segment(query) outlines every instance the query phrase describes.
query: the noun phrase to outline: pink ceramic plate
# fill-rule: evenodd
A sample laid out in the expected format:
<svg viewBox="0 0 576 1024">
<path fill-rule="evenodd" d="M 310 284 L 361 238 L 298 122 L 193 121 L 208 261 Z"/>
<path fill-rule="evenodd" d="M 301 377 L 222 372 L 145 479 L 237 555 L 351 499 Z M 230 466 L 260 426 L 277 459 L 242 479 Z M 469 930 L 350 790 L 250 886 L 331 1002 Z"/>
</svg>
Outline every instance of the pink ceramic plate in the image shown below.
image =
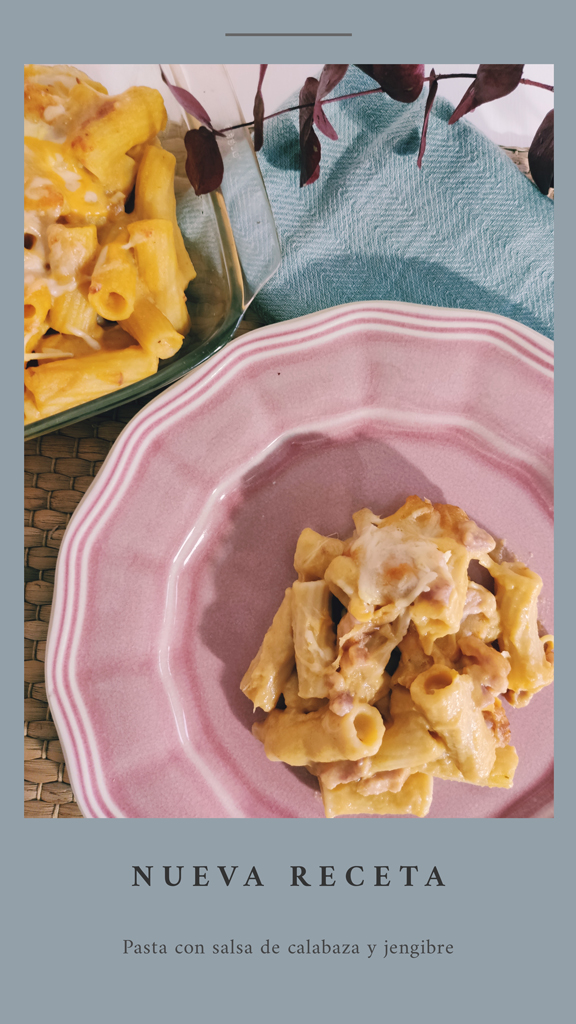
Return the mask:
<svg viewBox="0 0 576 1024">
<path fill-rule="evenodd" d="M 46 665 L 50 703 L 64 747 L 75 796 L 87 817 L 321 817 L 323 812 L 316 781 L 304 770 L 269 762 L 250 731 L 253 713 L 238 684 L 294 575 L 291 562 L 298 533 L 307 525 L 323 533 L 349 534 L 351 513 L 364 505 L 387 515 L 411 494 L 459 505 L 544 577 L 540 619 L 552 630 L 552 345 L 545 338 L 510 320 L 483 313 L 374 301 L 339 307 L 247 334 L 156 398 L 125 428 L 67 529 L 59 558 Z M 537 695 L 528 708 L 508 712 L 520 762 L 512 791 L 436 781 L 431 817 L 549 817 L 553 765 L 552 688 Z"/>
</svg>

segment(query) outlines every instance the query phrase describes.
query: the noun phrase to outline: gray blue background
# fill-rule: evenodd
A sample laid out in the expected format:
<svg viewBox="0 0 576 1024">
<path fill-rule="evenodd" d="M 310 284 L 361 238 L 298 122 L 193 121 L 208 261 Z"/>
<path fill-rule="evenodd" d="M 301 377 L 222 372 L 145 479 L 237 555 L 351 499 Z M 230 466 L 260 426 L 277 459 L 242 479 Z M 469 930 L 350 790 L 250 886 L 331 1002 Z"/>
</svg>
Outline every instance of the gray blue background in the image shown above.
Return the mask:
<svg viewBox="0 0 576 1024">
<path fill-rule="evenodd" d="M 569 990 L 568 904 L 571 890 L 573 694 L 569 690 L 571 674 L 560 651 L 557 691 L 557 818 L 552 821 L 69 821 L 22 820 L 21 749 L 13 722 L 20 717 L 21 611 L 12 598 L 20 573 L 21 402 L 19 389 L 8 382 L 19 380 L 21 322 L 19 261 L 21 170 L 6 133 L 3 259 L 4 296 L 3 480 L 4 583 L 2 591 L 4 694 L 4 916 L 7 1020 L 14 1024 L 179 1020 L 218 1023 L 233 1020 L 292 1022 L 374 1020 L 465 1022 L 565 1020 Z M 272 12 L 269 4 L 220 2 L 210 7 L 177 3 L 126 5 L 106 1 L 90 8 L 56 1 L 48 8 L 32 1 L 18 11 L 20 27 L 7 29 L 3 73 L 4 96 L 14 96 L 13 138 L 20 147 L 19 85 L 22 61 L 161 60 L 226 62 L 401 59 L 438 54 L 442 60 L 556 60 L 558 117 L 568 126 L 571 66 L 561 14 L 550 15 L 535 5 L 486 3 L 473 12 L 462 4 L 410 4 L 409 8 L 364 2 L 314 5 L 298 2 Z M 571 310 L 573 283 L 573 151 L 567 129 L 557 145 L 559 164 L 556 185 L 557 238 L 558 464 L 559 549 L 558 632 L 566 634 L 572 612 L 570 556 L 573 421 L 574 337 Z M 283 945 L 304 938 L 361 943 L 436 940 L 454 944 L 452 957 L 386 958 L 311 956 L 122 956 L 122 940 L 219 943 L 231 938 L 259 945 L 267 938 Z M 353 31 L 353 40 L 225 40 L 223 31 L 244 31 L 248 25 L 259 31 Z M 290 864 L 335 864 L 336 887 L 291 890 L 287 876 Z M 132 886 L 132 865 L 185 865 L 184 881 L 178 888 Z M 351 889 L 340 874 L 351 864 L 390 864 L 393 883 L 389 888 L 364 887 Z M 264 888 L 225 887 L 216 880 L 216 864 L 258 866 Z M 408 889 L 399 883 L 399 864 L 420 864 L 419 883 Z M 191 887 L 193 864 L 209 864 L 211 885 L 204 889 Z M 422 887 L 426 867 L 437 864 L 446 887 Z"/>
</svg>

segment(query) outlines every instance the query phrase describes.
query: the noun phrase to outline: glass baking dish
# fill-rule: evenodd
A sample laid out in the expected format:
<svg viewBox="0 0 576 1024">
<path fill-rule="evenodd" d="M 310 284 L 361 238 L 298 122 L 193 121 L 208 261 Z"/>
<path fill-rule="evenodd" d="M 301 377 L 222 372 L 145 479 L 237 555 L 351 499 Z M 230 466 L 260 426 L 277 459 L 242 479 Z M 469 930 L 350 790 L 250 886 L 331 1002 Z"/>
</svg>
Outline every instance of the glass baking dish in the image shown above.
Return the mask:
<svg viewBox="0 0 576 1024">
<path fill-rule="evenodd" d="M 26 439 L 53 431 L 154 392 L 172 383 L 223 347 L 232 337 L 250 302 L 279 266 L 280 248 L 272 213 L 248 130 L 241 127 L 218 139 L 225 171 L 221 189 L 208 195 L 196 197 L 182 170 L 185 154 L 182 140 L 186 130 L 197 125 L 179 106 L 161 80 L 159 65 L 79 65 L 74 65 L 105 85 L 111 95 L 135 85 L 146 85 L 159 89 L 165 101 L 169 123 L 162 142 L 177 155 L 177 202 L 178 218 L 186 245 L 198 274 L 186 291 L 192 327 L 180 350 L 170 359 L 162 360 L 155 374 L 111 393 L 24 426 Z M 164 72 L 173 83 L 190 90 L 208 111 L 216 129 L 241 123 L 244 119 L 224 65 L 163 65 Z"/>
</svg>

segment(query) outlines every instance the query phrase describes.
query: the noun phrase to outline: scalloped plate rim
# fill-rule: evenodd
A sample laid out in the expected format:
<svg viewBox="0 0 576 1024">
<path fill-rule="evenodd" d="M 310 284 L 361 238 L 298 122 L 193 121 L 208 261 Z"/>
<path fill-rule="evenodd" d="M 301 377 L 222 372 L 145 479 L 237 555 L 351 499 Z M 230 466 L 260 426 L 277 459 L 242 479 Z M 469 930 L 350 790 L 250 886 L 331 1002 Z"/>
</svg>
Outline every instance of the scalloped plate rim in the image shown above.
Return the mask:
<svg viewBox="0 0 576 1024">
<path fill-rule="evenodd" d="M 439 307 L 385 300 L 365 300 L 332 307 L 289 320 L 264 326 L 244 334 L 153 398 L 126 426 L 113 445 L 88 492 L 82 497 L 67 527 L 57 561 L 54 595 L 46 649 L 46 685 L 52 711 L 61 740 L 75 797 L 85 817 L 124 817 L 123 812 L 106 793 L 105 783 L 97 778 L 100 773 L 99 765 L 88 767 L 80 763 L 86 756 L 78 720 L 72 718 L 66 724 L 60 703 L 63 684 L 54 665 L 54 635 L 61 627 L 68 602 L 74 598 L 78 581 L 71 577 L 71 561 L 79 527 L 90 510 L 98 506 L 122 469 L 122 462 L 131 444 L 137 443 L 142 458 L 151 437 L 138 439 L 135 435 L 162 410 L 189 392 L 193 394 L 231 364 L 230 371 L 235 378 L 255 360 L 265 344 L 300 333 L 304 324 L 311 329 L 322 328 L 330 334 L 331 321 L 351 313 L 356 322 L 361 315 L 378 313 L 410 317 L 421 314 L 433 320 L 444 320 L 456 326 L 467 320 L 467 326 L 499 327 L 508 334 L 506 349 L 547 376 L 552 376 L 554 344 L 551 340 L 528 327 L 501 315 L 482 311 Z M 85 786 L 95 790 L 96 806 L 99 800 L 113 808 L 113 813 L 93 813 L 92 798 L 86 796 Z M 317 344 L 320 340 L 315 336 L 303 338 L 304 343 Z M 510 335 L 520 344 L 521 351 L 513 347 Z M 170 429 L 170 420 L 164 428 L 161 422 L 156 430 Z M 74 642 L 73 634 L 69 637 L 68 650 Z M 86 780 L 91 770 L 96 776 Z"/>
</svg>

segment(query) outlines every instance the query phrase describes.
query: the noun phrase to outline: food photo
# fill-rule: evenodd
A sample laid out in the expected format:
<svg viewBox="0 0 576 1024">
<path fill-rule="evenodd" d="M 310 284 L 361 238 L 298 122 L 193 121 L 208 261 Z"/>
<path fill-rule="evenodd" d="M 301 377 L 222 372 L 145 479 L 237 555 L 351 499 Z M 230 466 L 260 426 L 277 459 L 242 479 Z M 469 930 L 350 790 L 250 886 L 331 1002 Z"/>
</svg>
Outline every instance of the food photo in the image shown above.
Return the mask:
<svg viewBox="0 0 576 1024">
<path fill-rule="evenodd" d="M 553 67 L 539 65 L 30 65 L 24 71 L 25 817 L 62 818 L 553 818 L 553 216 Z"/>
</svg>

